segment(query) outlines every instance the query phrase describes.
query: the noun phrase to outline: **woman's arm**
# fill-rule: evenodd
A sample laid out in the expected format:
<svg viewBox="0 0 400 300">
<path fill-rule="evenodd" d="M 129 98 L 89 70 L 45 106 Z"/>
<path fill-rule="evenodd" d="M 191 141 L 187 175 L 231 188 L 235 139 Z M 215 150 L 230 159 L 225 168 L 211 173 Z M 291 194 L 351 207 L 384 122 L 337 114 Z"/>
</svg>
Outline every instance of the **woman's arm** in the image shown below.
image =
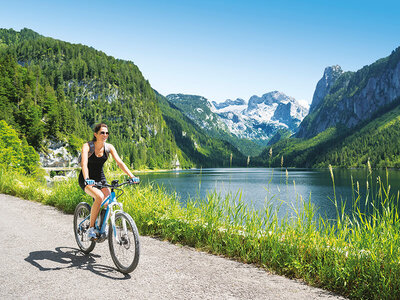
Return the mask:
<svg viewBox="0 0 400 300">
<path fill-rule="evenodd" d="M 108 145 L 110 149 L 110 152 L 112 155 L 117 164 L 121 170 L 131 178 L 135 178 L 135 177 L 130 171 L 122 160 L 119 156 L 116 150 L 113 145 L 109 144 Z"/>
<path fill-rule="evenodd" d="M 89 171 L 87 166 L 88 162 L 88 161 L 89 144 L 85 143 L 82 148 L 81 157 L 81 167 L 84 180 L 85 179 L 89 178 Z"/>
</svg>

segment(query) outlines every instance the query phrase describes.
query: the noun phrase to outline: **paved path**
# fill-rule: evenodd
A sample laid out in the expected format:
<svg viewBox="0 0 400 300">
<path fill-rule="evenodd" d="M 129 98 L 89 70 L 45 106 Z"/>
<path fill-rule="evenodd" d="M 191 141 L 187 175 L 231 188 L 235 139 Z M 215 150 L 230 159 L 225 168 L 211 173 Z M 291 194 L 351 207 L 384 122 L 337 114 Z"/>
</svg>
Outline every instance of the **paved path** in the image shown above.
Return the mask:
<svg viewBox="0 0 400 300">
<path fill-rule="evenodd" d="M 108 243 L 97 244 L 92 254 L 84 256 L 78 249 L 73 234 L 73 216 L 65 214 L 51 207 L 9 196 L 0 194 L 0 299 L 13 299 L 17 298 L 34 299 L 40 298 L 61 299 L 87 298 L 139 299 L 317 299 L 343 299 L 329 293 L 280 276 L 272 275 L 256 267 L 198 251 L 191 248 L 178 246 L 149 237 L 141 237 L 141 257 L 137 269 L 129 275 L 120 274 L 114 266 L 108 250 Z"/>
</svg>

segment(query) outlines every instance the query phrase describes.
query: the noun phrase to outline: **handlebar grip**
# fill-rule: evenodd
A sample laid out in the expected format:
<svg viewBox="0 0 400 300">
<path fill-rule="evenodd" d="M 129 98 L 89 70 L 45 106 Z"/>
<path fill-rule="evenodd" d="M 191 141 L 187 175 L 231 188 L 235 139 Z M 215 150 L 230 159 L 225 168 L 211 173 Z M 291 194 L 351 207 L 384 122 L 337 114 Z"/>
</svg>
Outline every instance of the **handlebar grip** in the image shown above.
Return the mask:
<svg viewBox="0 0 400 300">
<path fill-rule="evenodd" d="M 132 178 L 128 179 L 128 182 L 132 184 L 138 184 L 140 181 L 141 180 L 137 177 Z"/>
<path fill-rule="evenodd" d="M 86 179 L 85 181 L 86 185 L 96 185 L 97 184 L 94 180 L 90 179 Z"/>
</svg>

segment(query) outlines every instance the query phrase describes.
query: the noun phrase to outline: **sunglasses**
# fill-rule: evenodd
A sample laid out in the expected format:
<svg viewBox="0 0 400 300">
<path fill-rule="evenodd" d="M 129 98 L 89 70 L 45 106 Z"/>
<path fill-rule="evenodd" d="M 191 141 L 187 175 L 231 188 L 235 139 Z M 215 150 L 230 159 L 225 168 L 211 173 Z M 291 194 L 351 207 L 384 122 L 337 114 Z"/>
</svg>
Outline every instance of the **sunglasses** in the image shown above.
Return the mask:
<svg viewBox="0 0 400 300">
<path fill-rule="evenodd" d="M 100 134 L 103 135 L 109 135 L 109 132 L 107 132 L 101 131 Z"/>
</svg>

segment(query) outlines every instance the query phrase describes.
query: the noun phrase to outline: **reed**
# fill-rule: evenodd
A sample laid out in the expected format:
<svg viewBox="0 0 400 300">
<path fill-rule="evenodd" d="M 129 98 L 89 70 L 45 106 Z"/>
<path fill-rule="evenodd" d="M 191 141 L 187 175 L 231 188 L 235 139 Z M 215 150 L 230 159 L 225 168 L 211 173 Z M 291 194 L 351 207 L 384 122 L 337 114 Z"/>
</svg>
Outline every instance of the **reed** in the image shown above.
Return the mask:
<svg viewBox="0 0 400 300">
<path fill-rule="evenodd" d="M 274 196 L 267 198 L 263 211 L 256 211 L 243 199 L 241 192 L 223 197 L 216 192 L 209 193 L 205 199 L 190 200 L 185 207 L 181 206 L 176 194 L 167 193 L 164 188 L 153 184 L 126 188 L 126 195 L 120 198 L 125 208 L 133 217 L 142 235 L 156 236 L 178 243 L 187 245 L 249 263 L 253 263 L 291 278 L 300 278 L 309 284 L 330 290 L 353 299 L 397 299 L 400 292 L 400 221 L 398 212 L 399 194 L 391 191 L 388 180 L 374 179 L 370 171 L 368 174 L 369 188 L 366 199 L 361 199 L 359 184 L 352 182 L 353 194 L 351 213 L 345 213 L 345 204 L 337 201 L 335 190 L 332 201 L 335 205 L 337 215 L 334 220 L 328 220 L 317 214 L 317 210 L 308 198 L 304 199 L 298 194 L 295 204 L 291 206 L 293 213 L 279 218 Z M 90 202 L 88 198 L 79 188 L 75 180 L 67 181 L 57 185 L 49 192 L 43 185 L 25 177 L 17 176 L 0 171 L 0 191 L 55 206 L 71 213 L 76 204 L 85 199 Z M 332 183 L 334 189 L 334 174 L 331 168 Z"/>
</svg>

